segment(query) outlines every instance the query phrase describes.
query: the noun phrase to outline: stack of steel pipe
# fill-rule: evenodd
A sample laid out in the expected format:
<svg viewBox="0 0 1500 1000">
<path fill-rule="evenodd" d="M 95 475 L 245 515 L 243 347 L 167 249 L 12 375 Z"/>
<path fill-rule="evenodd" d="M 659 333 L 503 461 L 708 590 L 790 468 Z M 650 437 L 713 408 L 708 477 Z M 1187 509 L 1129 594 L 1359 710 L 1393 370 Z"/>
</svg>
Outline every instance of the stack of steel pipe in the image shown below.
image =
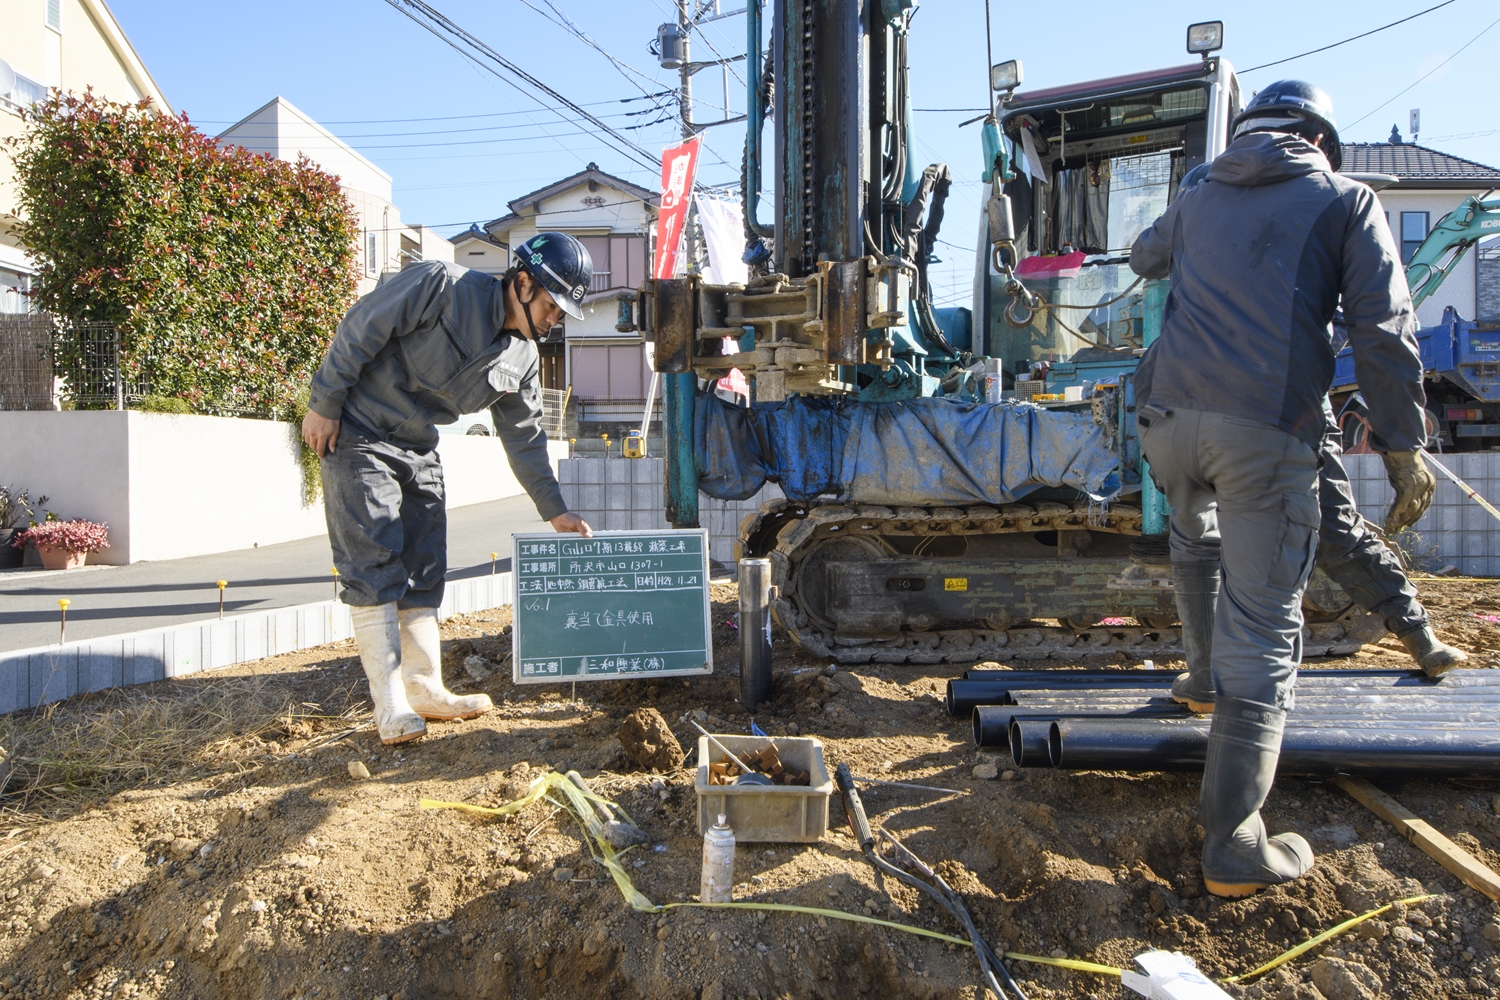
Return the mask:
<svg viewBox="0 0 1500 1000">
<path fill-rule="evenodd" d="M 1279 772 L 1284 774 L 1430 777 L 1500 776 L 1500 669 L 1455 670 L 1437 679 L 1402 670 L 1306 669 L 1300 671 L 1283 739 Z M 1050 767 L 1073 770 L 1199 771 L 1205 759 L 1210 718 L 1196 715 L 1170 698 L 1171 671 L 1065 670 L 972 671 L 948 684 L 947 703 L 950 714 L 971 716 L 975 742 L 980 746 L 1009 747 L 1017 767 Z"/>
</svg>

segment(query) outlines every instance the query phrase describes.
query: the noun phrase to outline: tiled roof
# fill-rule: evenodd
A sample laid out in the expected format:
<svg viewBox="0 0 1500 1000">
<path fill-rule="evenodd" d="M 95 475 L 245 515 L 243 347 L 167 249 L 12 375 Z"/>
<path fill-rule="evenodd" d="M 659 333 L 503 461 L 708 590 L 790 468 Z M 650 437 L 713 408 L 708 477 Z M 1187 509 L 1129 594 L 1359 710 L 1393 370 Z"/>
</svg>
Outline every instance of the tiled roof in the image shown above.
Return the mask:
<svg viewBox="0 0 1500 1000">
<path fill-rule="evenodd" d="M 1410 143 L 1344 143 L 1342 170 L 1346 172 L 1387 174 L 1400 178 L 1400 188 L 1443 187 L 1473 187 L 1500 186 L 1500 170 L 1469 160 Z"/>
</svg>

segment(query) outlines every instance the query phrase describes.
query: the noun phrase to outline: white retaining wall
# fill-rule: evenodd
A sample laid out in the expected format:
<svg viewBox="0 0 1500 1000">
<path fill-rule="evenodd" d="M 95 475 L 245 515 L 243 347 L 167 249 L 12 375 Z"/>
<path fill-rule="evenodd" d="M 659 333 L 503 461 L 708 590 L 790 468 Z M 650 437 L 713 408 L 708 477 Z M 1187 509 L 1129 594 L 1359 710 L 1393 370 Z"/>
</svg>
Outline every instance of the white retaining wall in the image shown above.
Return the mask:
<svg viewBox="0 0 1500 1000">
<path fill-rule="evenodd" d="M 353 637 L 348 606 L 336 601 L 326 601 L 129 634 L 0 653 L 0 713 L 20 710 L 92 691 L 182 677 Z M 509 604 L 513 601 L 513 576 L 509 572 L 446 583 L 441 619 Z"/>
<path fill-rule="evenodd" d="M 1413 528 L 1422 538 L 1421 550 L 1435 549 L 1434 556 L 1455 566 L 1465 576 L 1500 576 L 1500 522 L 1467 496 L 1437 470 L 1432 470 L 1438 481 L 1431 508 Z M 1349 455 L 1344 458 L 1356 502 L 1365 518 L 1380 524 L 1394 496 L 1380 455 Z M 1500 506 L 1500 452 L 1468 452 L 1430 456 L 1445 466 L 1493 505 Z"/>
<path fill-rule="evenodd" d="M 0 411 L 0 483 L 30 490 L 32 498 L 49 495 L 48 507 L 64 518 L 81 517 L 110 524 L 110 548 L 89 558 L 92 563 L 119 565 L 145 560 L 173 559 L 265 545 L 323 534 L 326 530 L 321 501 L 304 507 L 296 427 L 275 421 L 120 411 Z M 498 438 L 443 434 L 438 449 L 443 460 L 449 508 L 499 499 L 524 492 L 512 474 Z M 565 442 L 548 444 L 555 462 L 567 453 Z"/>
<path fill-rule="evenodd" d="M 593 528 L 604 530 L 659 530 L 671 527 L 665 517 L 664 477 L 666 460 L 659 458 L 630 459 L 595 457 L 575 457 L 562 459 L 558 465 L 560 486 L 570 508 L 584 517 Z M 752 498 L 744 501 L 720 501 L 700 493 L 700 524 L 709 531 L 711 559 L 721 563 L 733 564 L 733 545 L 744 517 L 758 510 L 762 503 L 783 496 L 778 487 L 769 484 Z"/>
</svg>

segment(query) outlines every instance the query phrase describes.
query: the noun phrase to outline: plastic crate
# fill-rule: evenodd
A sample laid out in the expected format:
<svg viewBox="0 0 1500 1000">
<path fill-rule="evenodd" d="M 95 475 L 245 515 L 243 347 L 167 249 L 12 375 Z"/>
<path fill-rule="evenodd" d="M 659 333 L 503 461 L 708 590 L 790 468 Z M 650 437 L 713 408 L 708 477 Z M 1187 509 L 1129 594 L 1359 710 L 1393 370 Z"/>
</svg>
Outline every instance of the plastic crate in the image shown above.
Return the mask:
<svg viewBox="0 0 1500 1000">
<path fill-rule="evenodd" d="M 709 785 L 708 763 L 723 755 L 706 737 L 699 736 L 696 783 L 700 835 L 715 823 L 718 814 L 725 814 L 738 842 L 817 842 L 828 829 L 829 799 L 835 786 L 825 764 L 821 742 L 814 738 L 716 735 L 717 739 L 734 754 L 750 753 L 774 742 L 783 761 L 810 774 L 809 786 Z"/>
</svg>

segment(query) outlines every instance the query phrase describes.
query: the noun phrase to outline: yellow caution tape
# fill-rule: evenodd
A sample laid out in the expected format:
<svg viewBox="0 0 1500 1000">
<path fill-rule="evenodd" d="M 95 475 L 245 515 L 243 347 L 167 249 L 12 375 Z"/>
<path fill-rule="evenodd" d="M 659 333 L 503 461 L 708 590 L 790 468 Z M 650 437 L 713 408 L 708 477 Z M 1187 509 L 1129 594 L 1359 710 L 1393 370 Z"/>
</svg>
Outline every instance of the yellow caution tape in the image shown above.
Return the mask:
<svg viewBox="0 0 1500 1000">
<path fill-rule="evenodd" d="M 451 809 L 483 815 L 502 816 L 515 813 L 544 799 L 569 812 L 590 835 L 584 838 L 595 860 L 609 870 L 628 905 L 639 911 L 657 913 L 680 907 L 794 912 L 867 924 L 927 937 L 952 944 L 973 947 L 969 940 L 919 927 L 843 911 L 789 904 L 752 902 L 709 903 L 691 902 L 656 904 L 636 889 L 618 858 L 634 848 L 617 851 L 600 836 L 601 824 L 589 802 L 600 802 L 610 807 L 630 821 L 629 815 L 617 804 L 576 786 L 563 775 L 552 771 L 534 780 L 526 795 L 496 808 L 422 798 L 421 809 Z M 1395 901 L 1340 923 L 1298 945 L 1252 971 L 1221 980 L 1227 984 L 1238 983 L 1262 975 L 1399 904 L 1409 905 L 1433 898 L 1433 893 Z M 1077 959 L 1045 957 L 1005 951 L 1004 958 L 1102 975 L 1122 977 L 1122 969 Z M 566 801 L 559 801 L 549 793 L 560 791 Z"/>
<path fill-rule="evenodd" d="M 1006 952 L 1003 956 L 1009 959 L 1031 963 L 1043 964 L 1080 971 L 1104 975 L 1122 976 L 1123 970 L 1110 966 L 1074 959 L 1037 956 L 1011 952 Z"/>
<path fill-rule="evenodd" d="M 657 906 L 655 911 L 663 911 L 678 907 L 692 907 L 714 909 L 739 909 L 796 912 L 874 925 L 932 938 L 952 944 L 972 947 L 972 943 L 966 939 L 923 928 L 844 911 L 790 904 L 747 902 L 713 903 L 689 902 L 678 902 Z"/>
<path fill-rule="evenodd" d="M 1365 921 L 1388 911 L 1397 904 L 1409 905 L 1435 897 L 1432 893 L 1396 901 L 1347 920 L 1317 935 L 1285 952 L 1269 962 L 1249 972 L 1222 980 L 1226 983 L 1236 983 L 1259 976 L 1274 969 Z"/>
<path fill-rule="evenodd" d="M 609 871 L 628 904 L 634 909 L 645 912 L 659 912 L 678 907 L 695 907 L 713 909 L 739 909 L 794 912 L 879 926 L 939 940 L 947 943 L 973 947 L 969 940 L 918 927 L 843 911 L 789 904 L 752 902 L 714 904 L 682 902 L 657 905 L 636 889 L 618 858 L 632 848 L 617 852 L 599 836 L 599 822 L 588 803 L 594 801 L 605 803 L 629 820 L 629 815 L 615 803 L 580 789 L 563 775 L 551 772 L 533 781 L 527 795 L 498 807 L 487 807 L 466 803 L 420 799 L 421 809 L 451 809 L 483 815 L 500 816 L 512 814 L 544 799 L 568 811 L 590 835 L 584 839 L 595 859 Z M 566 801 L 560 802 L 549 793 L 561 791 Z"/>
</svg>

